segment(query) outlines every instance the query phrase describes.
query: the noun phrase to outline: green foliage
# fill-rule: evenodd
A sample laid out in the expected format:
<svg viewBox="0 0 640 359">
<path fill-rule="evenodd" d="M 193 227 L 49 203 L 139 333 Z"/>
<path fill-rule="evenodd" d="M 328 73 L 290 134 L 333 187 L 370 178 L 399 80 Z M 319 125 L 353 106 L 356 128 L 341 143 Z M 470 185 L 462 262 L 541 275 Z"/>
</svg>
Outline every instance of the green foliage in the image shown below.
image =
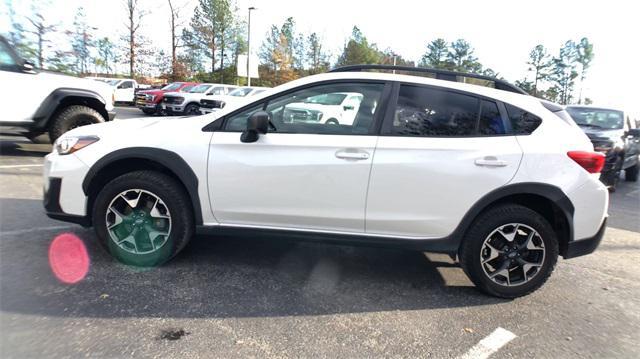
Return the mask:
<svg viewBox="0 0 640 359">
<path fill-rule="evenodd" d="M 328 56 L 325 52 L 322 44 L 317 34 L 315 32 L 310 34 L 307 38 L 307 45 L 306 47 L 307 51 L 306 56 L 308 60 L 309 64 L 309 74 L 315 74 L 320 73 L 326 71 L 329 67 Z"/>
<path fill-rule="evenodd" d="M 577 59 L 578 53 L 575 41 L 569 40 L 560 48 L 559 56 L 553 58 L 553 69 L 550 78 L 552 82 L 556 87 L 558 91 L 558 101 L 562 104 L 570 104 L 573 97 L 572 93 L 575 85 L 575 80 L 578 76 L 577 67 Z"/>
<path fill-rule="evenodd" d="M 533 91 L 530 93 L 536 97 L 538 93 L 538 83 L 545 80 L 549 78 L 550 74 L 549 71 L 553 64 L 547 51 L 543 45 L 540 44 L 535 46 L 532 50 L 529 55 L 529 60 L 527 63 L 529 66 L 529 71 L 534 71 Z"/>
<path fill-rule="evenodd" d="M 88 66 L 91 62 L 91 50 L 96 45 L 91 32 L 93 29 L 87 23 L 86 15 L 83 7 L 79 7 L 74 18 L 73 27 L 73 31 L 69 32 L 71 39 L 71 44 L 73 51 L 73 55 L 75 59 L 75 73 L 84 74 L 88 72 Z"/>
<path fill-rule="evenodd" d="M 593 46 L 586 37 L 585 37 L 580 40 L 576 47 L 577 55 L 576 61 L 580 64 L 580 90 L 578 103 L 582 103 L 582 96 L 583 84 L 585 80 L 587 71 L 589 68 L 594 56 Z"/>
<path fill-rule="evenodd" d="M 97 66 L 102 69 L 105 73 L 109 74 L 113 72 L 113 67 L 118 60 L 115 44 L 111 42 L 109 38 L 105 37 L 100 39 L 96 43 L 96 47 L 98 55 L 94 61 Z"/>
<path fill-rule="evenodd" d="M 345 46 L 337 62 L 337 66 L 341 66 L 359 64 L 376 64 L 381 62 L 383 56 L 375 44 L 370 44 L 357 26 L 354 26 L 351 37 Z"/>
<path fill-rule="evenodd" d="M 420 59 L 419 66 L 439 69 L 443 69 L 448 68 L 447 64 L 448 46 L 446 40 L 439 38 L 432 41 L 427 45 L 427 49 L 425 53 Z"/>
<path fill-rule="evenodd" d="M 478 60 L 473 54 L 474 50 L 468 42 L 463 39 L 458 39 L 450 44 L 450 48 L 447 54 L 447 67 L 452 70 L 462 72 L 468 72 L 477 73 L 482 70 L 482 66 L 478 61 Z"/>
</svg>

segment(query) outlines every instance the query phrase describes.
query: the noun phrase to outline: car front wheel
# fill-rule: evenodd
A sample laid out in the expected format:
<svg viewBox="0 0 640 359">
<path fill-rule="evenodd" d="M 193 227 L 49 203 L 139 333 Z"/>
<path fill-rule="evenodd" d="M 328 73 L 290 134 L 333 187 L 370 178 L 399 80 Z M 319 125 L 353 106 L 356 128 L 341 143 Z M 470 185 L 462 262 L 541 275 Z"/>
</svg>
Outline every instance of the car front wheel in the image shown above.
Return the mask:
<svg viewBox="0 0 640 359">
<path fill-rule="evenodd" d="M 96 198 L 93 214 L 93 220 L 96 233 L 104 247 L 117 259 L 126 264 L 145 267 L 163 264 L 182 250 L 193 234 L 194 224 L 192 208 L 184 189 L 176 180 L 162 173 L 151 171 L 137 171 L 122 175 L 109 182 L 101 191 Z"/>
<path fill-rule="evenodd" d="M 66 108 L 59 112 L 52 120 L 49 130 L 49 136 L 52 143 L 63 134 L 68 131 L 77 127 L 92 124 L 104 122 L 106 120 L 97 111 L 90 107 L 79 105 L 74 105 Z"/>
<path fill-rule="evenodd" d="M 557 261 L 559 248 L 555 233 L 545 218 L 538 213 L 526 207 L 514 204 L 509 204 L 492 208 L 479 216 L 470 227 L 463 240 L 460 252 L 460 262 L 467 275 L 480 290 L 490 295 L 505 298 L 514 298 L 529 294 L 543 285 L 552 272 Z"/>
</svg>

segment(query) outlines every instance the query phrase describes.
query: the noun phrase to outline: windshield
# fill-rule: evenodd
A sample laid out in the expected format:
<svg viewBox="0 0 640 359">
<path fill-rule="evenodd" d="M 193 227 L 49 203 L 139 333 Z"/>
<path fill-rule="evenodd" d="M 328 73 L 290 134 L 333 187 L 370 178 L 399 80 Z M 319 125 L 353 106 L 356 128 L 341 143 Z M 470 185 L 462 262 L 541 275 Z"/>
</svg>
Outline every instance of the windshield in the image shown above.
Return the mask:
<svg viewBox="0 0 640 359">
<path fill-rule="evenodd" d="M 197 85 L 186 92 L 195 93 L 203 93 L 207 91 L 213 85 Z"/>
<path fill-rule="evenodd" d="M 166 91 L 175 91 L 179 89 L 182 84 L 183 83 L 171 83 L 162 88 L 161 90 Z"/>
<path fill-rule="evenodd" d="M 578 125 L 582 126 L 609 129 L 619 129 L 623 128 L 623 114 L 621 111 L 613 110 L 590 108 L 569 107 L 568 106 L 567 111 Z"/>
<path fill-rule="evenodd" d="M 239 88 L 229 93 L 229 96 L 242 97 L 246 96 L 252 89 L 250 88 Z"/>
<path fill-rule="evenodd" d="M 108 84 L 113 86 L 117 85 L 120 81 L 121 80 L 102 80 L 107 83 L 108 83 Z"/>
<path fill-rule="evenodd" d="M 323 94 L 307 98 L 304 102 L 307 103 L 311 103 L 325 105 L 340 105 L 346 97 L 346 94 L 332 93 Z"/>
</svg>

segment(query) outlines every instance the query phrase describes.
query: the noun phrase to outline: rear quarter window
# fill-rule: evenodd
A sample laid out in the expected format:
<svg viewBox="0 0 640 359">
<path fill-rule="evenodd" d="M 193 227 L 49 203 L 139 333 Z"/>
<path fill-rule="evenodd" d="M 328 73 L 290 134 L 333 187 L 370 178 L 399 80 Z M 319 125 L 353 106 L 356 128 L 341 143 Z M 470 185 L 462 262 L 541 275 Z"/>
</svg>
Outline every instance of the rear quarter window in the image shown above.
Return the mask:
<svg viewBox="0 0 640 359">
<path fill-rule="evenodd" d="M 512 129 L 512 133 L 516 135 L 526 135 L 530 134 L 536 130 L 542 122 L 541 118 L 526 111 L 512 105 L 505 103 L 505 106 L 508 114 Z"/>
</svg>

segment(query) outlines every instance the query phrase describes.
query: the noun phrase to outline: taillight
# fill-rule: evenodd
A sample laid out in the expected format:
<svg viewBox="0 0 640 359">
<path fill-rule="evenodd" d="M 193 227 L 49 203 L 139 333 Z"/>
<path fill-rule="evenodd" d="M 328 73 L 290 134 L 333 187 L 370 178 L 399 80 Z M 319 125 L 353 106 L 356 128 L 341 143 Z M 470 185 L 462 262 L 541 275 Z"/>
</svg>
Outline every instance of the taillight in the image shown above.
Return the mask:
<svg viewBox="0 0 640 359">
<path fill-rule="evenodd" d="M 600 173 L 605 163 L 605 155 L 601 153 L 597 152 L 577 151 L 571 151 L 567 153 L 568 156 L 582 167 L 589 173 Z"/>
</svg>

